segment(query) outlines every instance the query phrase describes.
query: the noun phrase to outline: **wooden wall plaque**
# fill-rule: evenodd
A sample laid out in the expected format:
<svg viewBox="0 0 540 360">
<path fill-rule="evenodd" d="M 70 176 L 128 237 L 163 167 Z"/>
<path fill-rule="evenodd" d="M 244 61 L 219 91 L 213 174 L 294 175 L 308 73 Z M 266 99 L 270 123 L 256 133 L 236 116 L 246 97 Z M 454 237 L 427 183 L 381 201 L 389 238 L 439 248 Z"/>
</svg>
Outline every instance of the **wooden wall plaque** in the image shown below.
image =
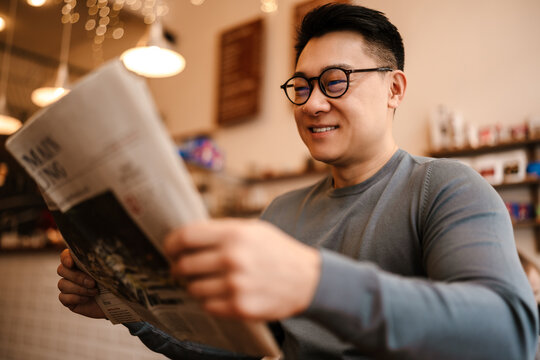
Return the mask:
<svg viewBox="0 0 540 360">
<path fill-rule="evenodd" d="M 263 35 L 263 18 L 236 27 L 222 33 L 220 41 L 219 86 L 218 92 L 217 121 L 221 126 L 239 123 L 248 120 L 259 112 L 262 67 Z"/>
</svg>

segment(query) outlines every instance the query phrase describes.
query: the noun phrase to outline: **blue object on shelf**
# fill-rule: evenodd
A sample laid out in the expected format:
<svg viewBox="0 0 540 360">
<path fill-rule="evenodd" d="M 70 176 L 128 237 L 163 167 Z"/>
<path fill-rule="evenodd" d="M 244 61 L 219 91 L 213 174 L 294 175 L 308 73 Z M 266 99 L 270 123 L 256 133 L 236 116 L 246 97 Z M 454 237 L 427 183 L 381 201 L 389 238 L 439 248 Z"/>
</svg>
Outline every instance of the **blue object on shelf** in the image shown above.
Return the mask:
<svg viewBox="0 0 540 360">
<path fill-rule="evenodd" d="M 185 141 L 178 149 L 179 154 L 185 161 L 196 165 L 205 168 L 216 171 L 222 170 L 224 165 L 224 156 L 223 154 L 212 140 L 205 136 L 200 136 Z"/>
<path fill-rule="evenodd" d="M 526 170 L 528 174 L 535 174 L 536 176 L 540 176 L 540 161 L 536 161 L 538 162 L 531 162 L 527 165 L 527 169 Z"/>
</svg>

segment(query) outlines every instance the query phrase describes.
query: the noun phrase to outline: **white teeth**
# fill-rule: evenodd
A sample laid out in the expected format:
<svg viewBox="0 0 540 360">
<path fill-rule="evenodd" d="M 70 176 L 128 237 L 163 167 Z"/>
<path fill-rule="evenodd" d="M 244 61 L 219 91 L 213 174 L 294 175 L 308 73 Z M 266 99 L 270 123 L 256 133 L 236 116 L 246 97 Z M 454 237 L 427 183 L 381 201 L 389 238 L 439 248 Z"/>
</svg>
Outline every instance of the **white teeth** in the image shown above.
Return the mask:
<svg viewBox="0 0 540 360">
<path fill-rule="evenodd" d="M 320 133 L 336 129 L 338 127 L 334 126 L 331 126 L 331 127 L 313 128 L 312 127 L 312 132 L 316 133 Z"/>
</svg>

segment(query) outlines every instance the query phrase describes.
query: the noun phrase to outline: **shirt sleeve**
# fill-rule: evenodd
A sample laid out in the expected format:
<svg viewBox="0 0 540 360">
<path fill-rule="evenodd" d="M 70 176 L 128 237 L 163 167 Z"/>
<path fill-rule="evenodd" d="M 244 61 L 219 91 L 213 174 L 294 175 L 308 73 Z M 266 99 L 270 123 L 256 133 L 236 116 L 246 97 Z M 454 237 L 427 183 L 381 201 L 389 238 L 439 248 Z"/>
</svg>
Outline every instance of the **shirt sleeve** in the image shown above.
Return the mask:
<svg viewBox="0 0 540 360">
<path fill-rule="evenodd" d="M 129 329 L 131 335 L 136 336 L 151 350 L 155 352 L 160 353 L 171 359 L 207 360 L 256 360 L 257 358 L 236 354 L 223 350 L 196 343 L 185 341 L 180 341 L 172 337 L 166 333 L 145 322 L 125 323 L 124 325 Z"/>
<path fill-rule="evenodd" d="M 325 327 L 345 341 L 352 343 L 364 354 L 372 354 L 382 358 L 447 359 L 533 359 L 538 337 L 538 315 L 532 292 L 519 262 L 513 236 L 513 231 L 506 207 L 494 189 L 477 174 L 468 168 L 437 161 L 429 165 L 422 180 L 417 214 L 423 260 L 427 278 L 409 278 L 383 271 L 374 264 L 360 262 L 321 248 L 322 265 L 320 281 L 312 303 L 304 315 Z"/>
</svg>

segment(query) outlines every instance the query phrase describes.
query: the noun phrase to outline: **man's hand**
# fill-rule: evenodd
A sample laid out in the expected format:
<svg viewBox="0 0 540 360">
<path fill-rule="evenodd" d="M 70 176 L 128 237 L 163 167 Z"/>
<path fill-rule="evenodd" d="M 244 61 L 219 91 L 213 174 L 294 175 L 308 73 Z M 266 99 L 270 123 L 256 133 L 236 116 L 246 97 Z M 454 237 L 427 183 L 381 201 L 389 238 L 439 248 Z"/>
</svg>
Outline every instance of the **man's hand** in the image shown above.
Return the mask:
<svg viewBox="0 0 540 360">
<path fill-rule="evenodd" d="M 206 310 L 217 315 L 236 317 L 246 319 L 275 320 L 293 316 L 307 309 L 314 295 L 320 276 L 320 255 L 317 250 L 297 241 L 270 224 L 257 220 L 230 220 L 216 220 L 189 225 L 178 229 L 169 234 L 165 241 L 165 253 L 171 260 L 171 274 L 179 281 L 187 284 L 187 289 L 190 294 L 199 299 Z"/>
<path fill-rule="evenodd" d="M 81 315 L 93 318 L 107 318 L 96 302 L 95 297 L 98 293 L 95 281 L 89 276 L 81 271 L 76 269 L 73 259 L 68 249 L 65 249 L 60 256 L 61 263 L 56 272 L 63 278 L 58 281 L 58 287 L 61 292 L 58 297 L 61 303 L 72 311 Z"/>
</svg>

